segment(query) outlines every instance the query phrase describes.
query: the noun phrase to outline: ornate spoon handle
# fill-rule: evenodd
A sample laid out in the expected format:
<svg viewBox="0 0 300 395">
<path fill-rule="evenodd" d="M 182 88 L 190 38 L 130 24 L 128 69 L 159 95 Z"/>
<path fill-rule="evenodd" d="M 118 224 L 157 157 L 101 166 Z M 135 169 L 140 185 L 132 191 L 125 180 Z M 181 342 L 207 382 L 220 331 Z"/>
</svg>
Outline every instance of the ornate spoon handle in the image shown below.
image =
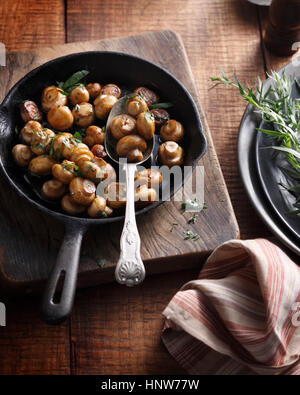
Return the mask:
<svg viewBox="0 0 300 395">
<path fill-rule="evenodd" d="M 136 164 L 125 164 L 126 176 L 126 208 L 124 225 L 120 241 L 120 257 L 115 270 L 115 275 L 116 281 L 122 284 L 126 284 L 128 286 L 132 286 L 140 284 L 145 279 L 145 269 L 140 254 L 140 239 L 136 223 L 134 199 L 134 177 L 136 169 Z"/>
</svg>

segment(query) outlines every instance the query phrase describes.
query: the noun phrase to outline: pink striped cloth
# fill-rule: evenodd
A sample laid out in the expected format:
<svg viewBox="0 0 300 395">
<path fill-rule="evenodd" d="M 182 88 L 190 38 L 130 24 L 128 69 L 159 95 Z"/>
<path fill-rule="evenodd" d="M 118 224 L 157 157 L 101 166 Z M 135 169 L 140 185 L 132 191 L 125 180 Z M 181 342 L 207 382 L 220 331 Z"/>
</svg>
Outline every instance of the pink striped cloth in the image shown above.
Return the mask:
<svg viewBox="0 0 300 395">
<path fill-rule="evenodd" d="M 288 256 L 275 245 L 264 239 L 246 241 L 234 240 L 225 243 L 215 250 L 205 264 L 198 279 L 185 284 L 169 303 L 163 313 L 165 320 L 162 339 L 170 354 L 191 374 L 220 374 L 224 375 L 241 374 L 279 374 L 300 375 L 300 268 L 290 260 Z"/>
</svg>

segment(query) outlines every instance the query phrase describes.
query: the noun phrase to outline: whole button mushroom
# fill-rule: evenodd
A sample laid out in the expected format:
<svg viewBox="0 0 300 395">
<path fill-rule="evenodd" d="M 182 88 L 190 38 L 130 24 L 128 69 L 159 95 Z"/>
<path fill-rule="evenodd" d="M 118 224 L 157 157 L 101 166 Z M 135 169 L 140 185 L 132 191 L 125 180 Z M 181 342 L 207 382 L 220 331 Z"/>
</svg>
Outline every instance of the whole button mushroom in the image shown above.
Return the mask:
<svg viewBox="0 0 300 395">
<path fill-rule="evenodd" d="M 22 118 L 24 122 L 27 122 L 33 120 L 38 121 L 42 121 L 42 114 L 38 108 L 38 107 L 33 101 L 27 100 L 23 102 L 20 109 L 20 113 Z"/>
<path fill-rule="evenodd" d="M 74 107 L 72 111 L 72 116 L 73 114 L 75 124 L 82 127 L 86 127 L 90 126 L 93 122 L 95 118 L 94 109 L 91 103 L 84 102 L 83 103 L 77 104 Z"/>
<path fill-rule="evenodd" d="M 70 182 L 69 187 L 70 194 L 71 200 L 78 204 L 83 206 L 87 206 L 91 204 L 95 197 L 96 187 L 94 183 L 90 180 L 79 177 L 76 177 Z"/>
<path fill-rule="evenodd" d="M 73 125 L 74 118 L 71 111 L 68 106 L 60 105 L 59 106 L 53 107 L 50 110 L 47 115 L 47 119 L 50 125 L 55 129 L 59 131 L 67 130 L 68 129 Z"/>
<path fill-rule="evenodd" d="M 43 184 L 42 189 L 42 193 L 47 199 L 51 200 L 55 200 L 59 199 L 65 194 L 66 190 L 66 188 L 64 184 L 60 181 L 56 179 L 52 179 L 52 180 L 47 181 Z"/>
<path fill-rule="evenodd" d="M 151 105 L 159 102 L 159 98 L 157 94 L 151 90 L 145 87 L 139 87 L 135 89 L 134 92 L 135 93 L 141 97 L 147 104 L 147 105 Z"/>
<path fill-rule="evenodd" d="M 52 130 L 45 128 L 41 130 L 33 133 L 31 143 L 31 147 L 32 151 L 37 155 L 41 155 L 44 154 L 49 151 L 50 145 L 50 143 L 55 136 L 55 134 Z"/>
<path fill-rule="evenodd" d="M 122 158 L 127 158 L 128 162 L 139 162 L 143 160 L 143 154 L 146 150 L 147 148 L 147 144 L 145 140 L 141 137 L 138 135 L 129 135 L 120 139 L 117 144 L 116 149 L 118 155 Z"/>
<path fill-rule="evenodd" d="M 138 96 L 134 96 L 127 101 L 127 110 L 128 114 L 135 117 L 139 115 L 140 113 L 148 111 L 148 106 L 146 102 L 140 97 Z"/>
<path fill-rule="evenodd" d="M 53 158 L 48 155 L 41 155 L 32 159 L 29 164 L 29 171 L 32 173 L 36 175 L 43 176 L 51 174 L 52 168 L 52 167 L 56 162 Z"/>
<path fill-rule="evenodd" d="M 154 116 L 156 129 L 159 130 L 161 126 L 165 124 L 170 118 L 170 116 L 168 112 L 166 110 L 162 109 L 151 109 L 151 112 Z"/>
<path fill-rule="evenodd" d="M 68 97 L 70 102 L 74 105 L 79 104 L 84 102 L 88 102 L 90 98 L 90 95 L 87 89 L 83 86 L 78 86 L 73 89 L 70 92 Z"/>
<path fill-rule="evenodd" d="M 74 179 L 76 175 L 75 168 L 75 163 L 71 161 L 65 160 L 60 164 L 57 163 L 52 166 L 52 175 L 57 179 L 64 184 L 68 184 Z"/>
<path fill-rule="evenodd" d="M 42 107 L 44 110 L 48 112 L 51 108 L 58 106 L 65 106 L 67 103 L 67 96 L 62 93 L 61 89 L 55 86 L 48 86 L 43 90 L 42 95 L 41 101 Z"/>
<path fill-rule="evenodd" d="M 94 157 L 94 163 L 97 164 L 103 173 L 103 178 L 101 178 L 107 182 L 105 183 L 116 181 L 116 172 L 112 165 L 108 163 L 104 160 L 101 158 Z"/>
<path fill-rule="evenodd" d="M 103 218 L 107 217 L 111 215 L 113 211 L 110 207 L 107 206 L 106 201 L 102 196 L 96 196 L 92 203 L 91 204 L 88 208 L 88 215 L 93 218 Z"/>
<path fill-rule="evenodd" d="M 107 95 L 101 94 L 95 99 L 94 104 L 96 117 L 100 119 L 104 119 L 107 118 L 113 106 L 118 100 L 114 95 Z"/>
<path fill-rule="evenodd" d="M 79 166 L 81 162 L 85 161 L 89 161 L 93 159 L 94 157 L 93 153 L 91 152 L 86 144 L 82 143 L 78 143 L 73 149 L 69 159 L 70 159 L 74 162 Z"/>
<path fill-rule="evenodd" d="M 33 156 L 33 154 L 29 146 L 22 144 L 18 144 L 13 147 L 12 152 L 14 159 L 17 165 L 21 167 L 27 167 Z"/>
<path fill-rule="evenodd" d="M 138 133 L 146 140 L 150 140 L 153 138 L 155 131 L 155 121 L 154 117 L 151 112 L 147 111 L 148 112 L 143 112 L 138 115 L 137 120 L 137 125 Z"/>
<path fill-rule="evenodd" d="M 175 142 L 171 141 L 167 141 L 160 145 L 158 153 L 158 157 L 159 161 L 162 165 L 165 165 L 170 167 L 176 165 L 181 165 L 183 162 L 183 149 Z"/>
<path fill-rule="evenodd" d="M 34 133 L 39 132 L 43 129 L 42 125 L 39 122 L 35 121 L 30 121 L 25 124 L 25 125 L 21 130 L 21 138 L 23 142 L 27 144 L 31 144 L 33 135 Z"/>
<path fill-rule="evenodd" d="M 70 159 L 71 156 L 74 150 L 74 145 L 75 147 L 73 136 L 71 133 L 64 132 L 56 135 L 51 144 L 52 148 L 54 154 L 57 159 L 63 158 Z"/>
<path fill-rule="evenodd" d="M 132 134 L 136 131 L 136 119 L 131 116 L 127 114 L 120 114 L 113 118 L 113 119 L 110 125 L 111 134 L 112 134 L 114 138 L 118 140 L 127 135 Z"/>
<path fill-rule="evenodd" d="M 61 201 L 61 206 L 63 210 L 69 214 L 74 215 L 78 215 L 84 213 L 86 209 L 86 207 L 76 203 L 72 200 L 69 194 L 65 194 L 67 195 L 64 195 Z"/>
<path fill-rule="evenodd" d="M 173 119 L 171 119 L 165 124 L 161 127 L 160 132 L 160 136 L 163 141 L 173 141 L 178 142 L 182 139 L 184 134 L 184 130 L 183 125 L 179 122 Z"/>
<path fill-rule="evenodd" d="M 101 85 L 98 83 L 89 83 L 86 87 L 87 91 L 88 91 L 91 98 L 94 99 L 101 93 Z"/>
<path fill-rule="evenodd" d="M 108 95 L 112 95 L 116 97 L 118 100 L 121 96 L 121 90 L 117 85 L 113 84 L 107 84 L 104 86 L 103 87 L 101 91 L 101 94 Z"/>
<path fill-rule="evenodd" d="M 92 147 L 91 152 L 96 156 L 94 157 L 100 158 L 104 158 L 108 155 L 107 154 L 103 145 L 101 144 L 96 144 Z"/>
<path fill-rule="evenodd" d="M 92 125 L 88 127 L 85 132 L 86 136 L 84 137 L 82 141 L 87 145 L 90 147 L 92 147 L 96 144 L 104 144 L 105 134 L 102 128 L 99 127 L 94 125 Z"/>
<path fill-rule="evenodd" d="M 88 179 L 93 181 L 98 182 L 104 179 L 105 175 L 104 169 L 100 168 L 96 162 L 95 164 L 95 159 L 92 160 L 94 161 L 83 161 L 79 162 L 79 169 L 82 175 Z"/>
</svg>

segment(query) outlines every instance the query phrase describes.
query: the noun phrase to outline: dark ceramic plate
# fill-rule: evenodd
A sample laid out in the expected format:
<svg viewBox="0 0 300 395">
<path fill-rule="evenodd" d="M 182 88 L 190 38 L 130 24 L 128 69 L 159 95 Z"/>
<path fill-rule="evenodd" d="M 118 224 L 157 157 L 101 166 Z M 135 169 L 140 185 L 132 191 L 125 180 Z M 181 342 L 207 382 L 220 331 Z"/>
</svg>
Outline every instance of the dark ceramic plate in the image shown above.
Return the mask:
<svg viewBox="0 0 300 395">
<path fill-rule="evenodd" d="M 113 82 L 121 86 L 132 87 L 144 85 L 155 91 L 163 98 L 173 103 L 173 109 L 176 116 L 183 124 L 185 128 L 185 140 L 184 144 L 185 154 L 184 165 L 193 168 L 206 150 L 206 140 L 203 133 L 202 126 L 196 106 L 191 96 L 181 83 L 167 71 L 152 63 L 139 58 L 121 53 L 92 51 L 74 54 L 55 59 L 33 70 L 18 82 L 14 86 L 7 95 L 0 107 L 0 170 L 8 182 L 11 188 L 34 207 L 54 217 L 65 225 L 65 237 L 56 264 L 51 273 L 43 300 L 43 315 L 45 320 L 52 323 L 59 322 L 66 318 L 70 312 L 73 303 L 82 236 L 90 225 L 97 225 L 121 220 L 125 217 L 121 214 L 111 218 L 94 219 L 75 217 L 67 215 L 48 205 L 37 196 L 32 187 L 24 178 L 23 174 L 13 162 L 11 150 L 16 141 L 15 127 L 20 125 L 19 105 L 25 99 L 30 99 L 40 103 L 41 92 L 45 86 L 50 85 L 58 81 L 64 81 L 76 71 L 86 69 L 90 71 L 86 82 L 95 81 L 108 83 Z M 64 273 L 63 289 L 59 303 L 53 303 L 54 292 L 59 279 L 62 273 Z M 184 183 L 190 174 L 191 170 L 180 184 L 172 185 L 168 197 L 172 196 Z M 140 210 L 135 214 L 142 214 L 163 202 L 159 202 Z"/>
<path fill-rule="evenodd" d="M 257 144 L 258 134 L 255 129 L 261 125 L 261 119 L 256 113 L 252 105 L 248 105 L 242 118 L 239 130 L 238 147 L 238 158 L 240 174 L 246 191 L 251 202 L 261 218 L 277 238 L 291 250 L 300 256 L 300 245 L 299 238 L 291 224 L 288 226 L 281 218 L 282 215 L 286 216 L 286 211 L 280 211 L 280 216 L 274 209 L 274 203 L 271 203 L 264 190 L 262 184 L 257 167 Z M 299 75 L 300 69 L 290 62 L 284 69 L 287 75 Z M 273 170 L 273 165 L 265 169 L 266 173 L 266 177 L 271 177 L 270 175 Z M 279 194 L 281 194 L 277 184 L 278 179 L 274 173 L 273 188 L 275 188 L 275 183 Z M 264 151 L 263 155 L 272 155 L 271 150 L 259 150 Z M 266 80 L 265 85 L 266 89 L 270 86 L 271 80 Z M 270 145 L 268 142 L 263 141 L 263 145 Z M 269 192 L 274 200 L 273 194 Z M 291 206 L 286 202 L 287 207 Z"/>
<path fill-rule="evenodd" d="M 280 184 L 287 186 L 293 186 L 292 179 L 287 176 L 280 170 L 279 166 L 293 170 L 292 167 L 288 165 L 283 153 L 274 152 L 272 149 L 265 149 L 262 147 L 268 147 L 276 144 L 273 138 L 260 132 L 256 136 L 256 164 L 259 178 L 265 195 L 274 211 L 283 223 L 296 238 L 300 239 L 300 215 L 293 215 L 288 213 L 296 209 L 293 205 L 295 198 L 282 186 Z M 267 128 L 264 124 L 263 128 Z"/>
</svg>

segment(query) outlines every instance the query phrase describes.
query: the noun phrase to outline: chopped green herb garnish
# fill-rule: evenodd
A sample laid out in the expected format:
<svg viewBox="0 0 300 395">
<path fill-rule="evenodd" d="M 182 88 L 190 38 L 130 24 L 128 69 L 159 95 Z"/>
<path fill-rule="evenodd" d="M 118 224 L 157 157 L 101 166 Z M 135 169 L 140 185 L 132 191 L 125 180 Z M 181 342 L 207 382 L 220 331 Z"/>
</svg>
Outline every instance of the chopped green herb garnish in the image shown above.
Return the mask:
<svg viewBox="0 0 300 395">
<path fill-rule="evenodd" d="M 73 136 L 75 140 L 79 140 L 77 141 L 82 142 L 82 137 L 81 133 L 77 131 L 78 132 L 75 132 Z"/>
<path fill-rule="evenodd" d="M 103 268 L 104 267 L 106 263 L 106 259 L 100 259 L 97 263 L 97 265 L 101 268 Z"/>
<path fill-rule="evenodd" d="M 108 216 L 105 211 L 99 210 L 97 214 L 97 217 L 100 218 L 107 218 Z"/>
<path fill-rule="evenodd" d="M 175 222 L 173 223 L 172 224 L 172 225 L 170 229 L 170 232 L 174 232 L 173 231 L 178 224 L 179 223 Z"/>
<path fill-rule="evenodd" d="M 49 144 L 50 149 L 49 150 L 49 156 L 53 157 L 54 150 L 53 145 L 54 140 L 56 136 L 52 136 L 54 137 L 51 137 Z"/>
<path fill-rule="evenodd" d="M 82 173 L 77 165 L 74 165 L 74 171 L 77 177 L 82 177 L 84 176 L 83 173 Z"/>
<path fill-rule="evenodd" d="M 14 130 L 17 135 L 19 134 L 19 131 L 17 126 L 16 125 Z"/>
<path fill-rule="evenodd" d="M 41 149 L 44 153 L 45 151 L 45 145 L 41 143 L 38 143 L 34 145 L 31 145 L 32 149 L 33 148 Z"/>
<path fill-rule="evenodd" d="M 62 156 L 61 153 L 60 149 L 58 148 L 55 150 L 54 157 L 56 160 L 60 160 Z"/>
<path fill-rule="evenodd" d="M 198 216 L 198 214 L 194 213 L 196 214 L 194 214 L 188 219 L 188 223 L 191 224 L 191 223 L 194 224 L 196 223 Z"/>
<path fill-rule="evenodd" d="M 63 95 L 68 96 L 69 96 L 69 92 L 63 91 L 65 90 L 60 89 L 60 91 Z"/>
<path fill-rule="evenodd" d="M 191 240 L 195 241 L 199 239 L 201 237 L 198 234 L 193 232 L 194 231 L 188 230 L 184 232 L 184 240 Z"/>
<path fill-rule="evenodd" d="M 199 200 L 196 198 L 192 199 L 189 199 L 184 201 L 181 206 L 183 210 L 187 211 L 190 210 L 194 210 L 196 211 L 201 209 L 201 206 Z"/>
<path fill-rule="evenodd" d="M 122 100 L 122 105 L 125 106 L 128 100 L 132 99 L 133 98 L 139 96 L 136 94 L 127 94 L 129 95 L 125 95 Z"/>
</svg>

